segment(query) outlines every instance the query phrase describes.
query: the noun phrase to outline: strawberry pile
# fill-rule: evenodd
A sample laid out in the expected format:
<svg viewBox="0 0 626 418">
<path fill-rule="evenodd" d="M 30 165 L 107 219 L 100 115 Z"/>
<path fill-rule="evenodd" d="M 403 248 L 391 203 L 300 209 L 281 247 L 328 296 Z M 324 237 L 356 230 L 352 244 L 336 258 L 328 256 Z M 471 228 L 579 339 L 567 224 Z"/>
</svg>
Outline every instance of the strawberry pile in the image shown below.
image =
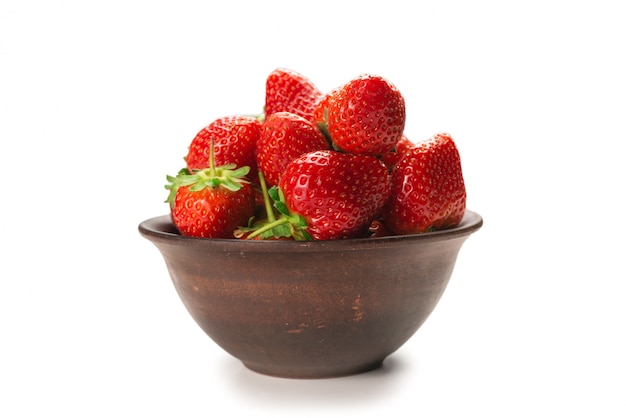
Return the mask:
<svg viewBox="0 0 626 418">
<path fill-rule="evenodd" d="M 278 68 L 267 77 L 264 111 L 260 116 L 235 115 L 218 118 L 202 129 L 192 140 L 185 158 L 186 166 L 175 176 L 167 176 L 171 219 L 181 235 L 204 238 L 324 240 L 413 234 L 456 227 L 465 213 L 466 195 L 459 153 L 451 136 L 440 132 L 418 143 L 410 141 L 404 131 L 406 116 L 405 101 L 399 90 L 383 77 L 367 74 L 359 76 L 324 94 L 305 76 L 290 70 Z"/>
</svg>

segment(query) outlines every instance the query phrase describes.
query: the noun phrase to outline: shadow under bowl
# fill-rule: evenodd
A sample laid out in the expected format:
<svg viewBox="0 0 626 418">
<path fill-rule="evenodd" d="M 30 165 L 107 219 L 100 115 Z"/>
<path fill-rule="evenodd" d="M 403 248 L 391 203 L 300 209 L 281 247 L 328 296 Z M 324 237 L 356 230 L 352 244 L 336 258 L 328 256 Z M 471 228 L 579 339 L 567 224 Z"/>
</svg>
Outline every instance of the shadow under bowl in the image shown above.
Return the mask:
<svg viewBox="0 0 626 418">
<path fill-rule="evenodd" d="M 250 369 L 263 374 L 292 378 L 324 378 L 350 375 L 369 371 L 381 365 L 384 359 L 399 348 L 417 331 L 434 309 L 448 284 L 461 246 L 471 234 L 481 228 L 483 220 L 477 213 L 468 210 L 457 228 L 421 234 L 361 239 L 299 242 L 293 241 L 263 241 L 228 239 L 203 239 L 180 236 L 167 214 L 146 220 L 139 225 L 139 233 L 154 244 L 162 254 L 177 293 L 193 319 L 212 340 Z"/>
</svg>

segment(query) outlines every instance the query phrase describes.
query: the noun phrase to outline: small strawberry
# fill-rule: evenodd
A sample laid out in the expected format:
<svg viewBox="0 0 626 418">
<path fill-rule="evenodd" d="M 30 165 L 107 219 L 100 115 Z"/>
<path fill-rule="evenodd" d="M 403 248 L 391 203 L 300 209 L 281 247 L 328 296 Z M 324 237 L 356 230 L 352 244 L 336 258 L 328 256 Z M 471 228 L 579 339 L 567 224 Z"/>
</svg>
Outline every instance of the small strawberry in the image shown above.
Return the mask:
<svg viewBox="0 0 626 418">
<path fill-rule="evenodd" d="M 407 136 L 403 134 L 400 140 L 393 149 L 388 152 L 381 155 L 381 159 L 391 171 L 395 166 L 408 151 L 416 145 L 411 141 L 409 140 Z"/>
<path fill-rule="evenodd" d="M 320 126 L 327 126 L 328 122 L 328 109 L 331 101 L 338 90 L 339 89 L 333 89 L 323 95 L 317 103 L 314 109 L 312 116 L 312 122 Z"/>
<path fill-rule="evenodd" d="M 170 205 L 172 221 L 181 235 L 203 238 L 233 238 L 233 234 L 239 225 L 247 224 L 250 217 L 254 216 L 255 206 L 255 196 L 253 188 L 244 177 L 249 171 L 249 167 L 236 168 L 234 164 L 215 167 L 211 155 L 208 168 L 192 172 L 185 168 L 180 171 L 176 177 L 167 176 L 168 184 L 165 188 L 170 191 L 167 201 Z"/>
<path fill-rule="evenodd" d="M 344 152 L 364 155 L 379 156 L 393 149 L 402 136 L 406 119 L 405 101 L 399 90 L 387 80 L 379 76 L 366 74 L 358 77 L 341 86 L 328 103 L 328 132 L 335 146 Z"/>
<path fill-rule="evenodd" d="M 384 223 L 381 219 L 374 219 L 369 228 L 368 234 L 370 238 L 377 238 L 382 237 L 391 236 L 395 235 Z"/>
<path fill-rule="evenodd" d="M 389 195 L 390 189 L 390 176 L 386 167 L 376 157 L 346 154 L 330 150 L 321 150 L 302 155 L 289 163 L 282 176 L 278 187 L 283 191 L 286 205 L 293 213 L 301 215 L 306 221 L 308 227 L 307 231 L 314 240 L 323 240 L 365 237 L 372 222 L 378 215 Z"/>
<path fill-rule="evenodd" d="M 339 90 L 339 88 L 336 88 L 323 95 L 317 104 L 313 112 L 312 119 L 313 124 L 317 126 L 319 130 L 323 133 L 326 138 L 328 142 L 332 144 L 332 140 L 328 132 L 328 109 L 332 100 L 334 100 L 335 95 Z"/>
<path fill-rule="evenodd" d="M 277 185 L 287 164 L 300 155 L 307 152 L 330 148 L 329 144 L 319 129 L 308 120 L 295 114 L 287 112 L 278 112 L 269 116 L 263 124 L 256 147 L 258 168 L 263 172 L 266 182 L 271 186 Z"/>
<path fill-rule="evenodd" d="M 463 178 L 459 152 L 451 136 L 443 132 L 433 136 L 427 140 L 417 144 L 399 161 L 392 172 L 391 195 L 382 212 L 384 224 L 397 234 L 410 234 L 456 227 L 463 217 L 466 205 L 466 191 Z"/>
<path fill-rule="evenodd" d="M 294 71 L 283 68 L 278 68 L 268 75 L 266 82 L 266 91 L 264 112 L 266 118 L 271 115 L 278 112 L 288 112 L 296 114 L 312 121 L 312 115 L 317 103 L 321 98 L 323 94 L 308 78 Z"/>
<path fill-rule="evenodd" d="M 250 179 L 255 185 L 258 181 L 256 177 L 257 169 L 255 153 L 256 143 L 259 137 L 262 124 L 256 117 L 241 115 L 220 117 L 198 132 L 190 144 L 188 154 L 185 159 L 187 164 L 187 168 L 191 171 L 204 169 L 209 167 L 209 159 L 211 151 L 211 140 L 214 143 L 215 166 L 234 164 L 237 168 L 246 166 L 250 168 Z"/>
</svg>

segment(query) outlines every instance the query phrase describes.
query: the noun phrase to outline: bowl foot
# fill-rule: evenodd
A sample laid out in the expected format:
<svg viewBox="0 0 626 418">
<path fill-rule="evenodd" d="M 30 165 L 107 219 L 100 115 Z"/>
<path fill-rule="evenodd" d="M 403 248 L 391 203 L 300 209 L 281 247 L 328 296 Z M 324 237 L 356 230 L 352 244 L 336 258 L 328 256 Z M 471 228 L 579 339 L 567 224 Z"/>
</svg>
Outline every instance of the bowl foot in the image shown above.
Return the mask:
<svg viewBox="0 0 626 418">
<path fill-rule="evenodd" d="M 336 366 L 304 367 L 272 366 L 273 365 L 259 364 L 242 361 L 243 365 L 250 370 L 260 374 L 275 377 L 297 379 L 319 379 L 343 377 L 360 374 L 375 370 L 381 367 L 384 359 L 380 359 L 373 362 L 357 366 L 341 367 Z"/>
</svg>

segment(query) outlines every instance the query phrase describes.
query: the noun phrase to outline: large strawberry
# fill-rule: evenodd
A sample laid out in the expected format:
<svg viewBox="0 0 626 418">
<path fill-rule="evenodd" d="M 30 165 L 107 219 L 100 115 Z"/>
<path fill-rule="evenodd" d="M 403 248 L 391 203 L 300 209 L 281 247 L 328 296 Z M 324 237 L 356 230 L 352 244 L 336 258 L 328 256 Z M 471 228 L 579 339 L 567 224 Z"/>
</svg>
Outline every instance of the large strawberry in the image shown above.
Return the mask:
<svg viewBox="0 0 626 418">
<path fill-rule="evenodd" d="M 329 144 L 318 128 L 314 126 L 312 122 L 298 115 L 288 112 L 278 112 L 269 116 L 263 124 L 257 143 L 257 163 L 259 168 L 263 173 L 268 185 L 273 186 L 278 184 L 283 171 L 290 161 L 307 152 L 330 148 Z"/>
<path fill-rule="evenodd" d="M 257 166 L 255 153 L 256 145 L 261 130 L 262 122 L 255 117 L 243 115 L 235 115 L 218 118 L 197 133 L 190 145 L 186 158 L 187 168 L 191 171 L 204 169 L 209 167 L 209 160 L 212 140 L 214 144 L 215 165 L 220 166 L 233 163 L 236 167 L 250 167 L 250 179 L 253 183 L 257 183 Z"/>
<path fill-rule="evenodd" d="M 266 118 L 270 115 L 279 112 L 287 112 L 294 113 L 307 119 L 312 120 L 313 111 L 323 94 L 308 78 L 294 71 L 284 68 L 278 68 L 269 74 L 266 80 L 266 91 L 264 111 Z"/>
<path fill-rule="evenodd" d="M 391 195 L 383 210 L 383 218 L 385 225 L 397 234 L 410 234 L 456 227 L 463 217 L 466 205 L 466 191 L 463 178 L 459 152 L 451 136 L 445 133 L 440 133 L 416 145 L 406 153 L 393 169 L 392 178 Z"/>
<path fill-rule="evenodd" d="M 406 119 L 405 100 L 401 93 L 392 83 L 380 76 L 364 74 L 351 80 L 337 89 L 328 103 L 327 114 L 328 132 L 335 146 L 344 152 L 365 155 L 379 156 L 393 149 L 402 136 Z M 317 113 L 321 112 L 318 107 Z"/>
<path fill-rule="evenodd" d="M 330 150 L 321 150 L 302 155 L 289 163 L 282 175 L 279 186 L 283 193 L 286 206 L 294 213 L 301 215 L 306 221 L 308 227 L 307 231 L 314 240 L 322 240 L 365 237 L 372 222 L 378 215 L 390 193 L 390 176 L 387 169 L 381 161 L 374 157 L 346 154 Z"/>
<path fill-rule="evenodd" d="M 249 167 L 236 168 L 234 164 L 216 167 L 211 157 L 208 168 L 191 172 L 186 168 L 181 170 L 176 177 L 166 176 L 169 183 L 166 187 L 170 192 L 167 201 L 170 205 L 172 221 L 181 235 L 203 238 L 233 238 L 233 234 L 239 225 L 245 225 L 255 212 L 255 194 L 253 188 L 245 178 L 249 171 Z"/>
</svg>

